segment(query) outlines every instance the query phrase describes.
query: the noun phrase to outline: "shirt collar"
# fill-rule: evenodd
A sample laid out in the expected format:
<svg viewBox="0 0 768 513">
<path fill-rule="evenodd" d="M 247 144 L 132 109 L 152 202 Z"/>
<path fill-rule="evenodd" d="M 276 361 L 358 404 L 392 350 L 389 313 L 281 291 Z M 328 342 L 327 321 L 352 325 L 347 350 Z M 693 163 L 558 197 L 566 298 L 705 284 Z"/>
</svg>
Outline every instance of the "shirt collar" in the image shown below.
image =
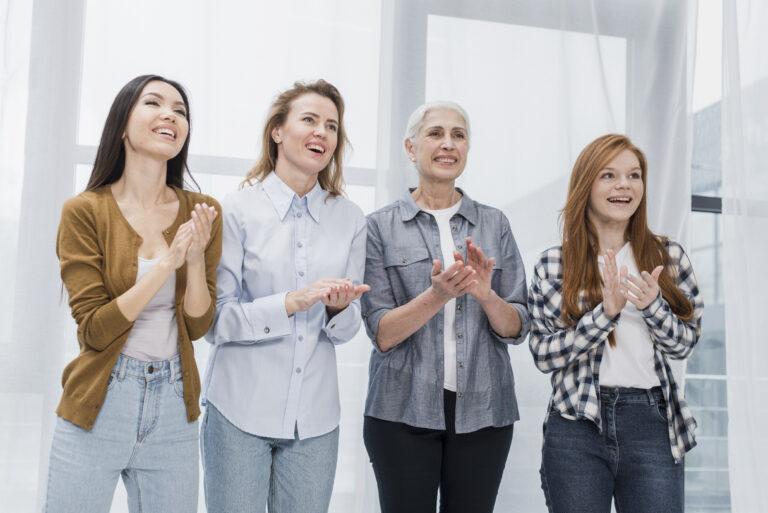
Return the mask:
<svg viewBox="0 0 768 513">
<path fill-rule="evenodd" d="M 414 189 L 409 188 L 399 202 L 400 206 L 401 220 L 408 221 L 414 219 L 419 212 L 424 211 L 415 202 L 411 194 Z M 457 187 L 456 189 L 462 194 L 462 199 L 460 207 L 457 214 L 460 215 L 473 225 L 477 223 L 478 212 L 477 205 L 462 189 Z"/>
<path fill-rule="evenodd" d="M 272 171 L 261 183 L 263 188 L 282 222 L 290 209 L 294 197 L 301 201 L 297 194 Z M 318 223 L 320 222 L 320 213 L 326 193 L 317 181 L 315 185 L 305 196 L 308 211 L 313 220 Z"/>
</svg>

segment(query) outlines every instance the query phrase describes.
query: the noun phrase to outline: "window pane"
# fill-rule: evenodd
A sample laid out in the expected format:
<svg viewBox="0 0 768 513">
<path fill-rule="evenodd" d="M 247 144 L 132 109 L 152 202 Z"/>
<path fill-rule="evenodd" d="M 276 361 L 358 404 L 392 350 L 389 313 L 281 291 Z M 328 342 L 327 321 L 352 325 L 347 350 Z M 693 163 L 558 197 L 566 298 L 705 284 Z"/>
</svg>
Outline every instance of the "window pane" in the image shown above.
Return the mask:
<svg viewBox="0 0 768 513">
<path fill-rule="evenodd" d="M 181 82 L 190 94 L 193 134 L 190 151 L 195 154 L 253 158 L 259 151 L 260 129 L 273 96 L 297 80 L 327 79 L 338 87 L 345 99 L 347 129 L 355 150 L 349 165 L 374 168 L 376 155 L 379 61 L 380 3 L 376 1 L 337 0 L 320 3 L 303 0 L 287 2 L 241 2 L 230 0 L 213 3 L 201 0 L 138 1 L 100 0 L 87 2 L 84 41 L 83 73 L 78 141 L 84 145 L 96 145 L 111 102 L 119 89 L 131 78 L 145 73 L 158 73 Z M 277 20 L 291 20 L 287 24 Z"/>
</svg>

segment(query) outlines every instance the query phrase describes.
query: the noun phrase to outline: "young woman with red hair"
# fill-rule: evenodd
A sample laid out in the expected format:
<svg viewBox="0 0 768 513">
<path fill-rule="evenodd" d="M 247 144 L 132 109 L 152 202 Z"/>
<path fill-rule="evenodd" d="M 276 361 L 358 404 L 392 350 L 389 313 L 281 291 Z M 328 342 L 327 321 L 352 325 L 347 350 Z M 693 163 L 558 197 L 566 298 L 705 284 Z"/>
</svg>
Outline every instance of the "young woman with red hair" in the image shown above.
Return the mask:
<svg viewBox="0 0 768 513">
<path fill-rule="evenodd" d="M 543 251 L 536 263 L 528 301 L 531 317 L 530 348 L 539 371 L 552 374 L 553 390 L 545 423 L 541 471 L 542 485 L 550 512 L 610 512 L 613 499 L 619 512 L 683 512 L 683 455 L 694 446 L 695 422 L 670 369 L 669 359 L 687 359 L 700 336 L 703 305 L 690 261 L 680 245 L 648 230 L 646 212 L 647 163 L 644 154 L 626 136 L 611 134 L 596 139 L 584 148 L 573 167 L 566 204 L 563 210 L 563 245 Z"/>
</svg>

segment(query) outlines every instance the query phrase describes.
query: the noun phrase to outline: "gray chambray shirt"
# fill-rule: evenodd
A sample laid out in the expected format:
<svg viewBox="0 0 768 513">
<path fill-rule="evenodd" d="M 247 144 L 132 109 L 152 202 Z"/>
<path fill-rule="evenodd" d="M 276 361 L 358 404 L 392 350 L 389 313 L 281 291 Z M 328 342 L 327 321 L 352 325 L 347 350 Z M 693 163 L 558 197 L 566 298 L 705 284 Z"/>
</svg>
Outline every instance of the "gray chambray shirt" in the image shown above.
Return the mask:
<svg viewBox="0 0 768 513">
<path fill-rule="evenodd" d="M 507 350 L 508 344 L 519 344 L 525 340 L 529 327 L 526 281 L 524 267 L 507 219 L 500 210 L 475 202 L 462 191 L 463 198 L 459 211 L 449 220 L 456 249 L 466 258 L 466 237 L 470 236 L 488 258 L 495 257 L 491 286 L 496 293 L 518 311 L 523 328 L 518 338 L 503 338 L 493 331 L 481 306 L 468 294 L 456 298 L 456 366 L 457 372 L 456 433 L 468 433 L 490 426 L 498 427 L 508 425 L 519 419 L 512 368 Z M 369 215 L 365 280 L 372 290 L 361 297 L 362 312 L 369 338 L 375 341 L 380 320 L 387 312 L 412 300 L 431 285 L 432 259 L 443 260 L 437 223 L 432 215 L 420 209 L 408 192 L 401 199 Z M 374 344 L 369 366 L 369 385 L 364 415 L 423 428 L 445 430 L 443 391 L 444 378 L 443 349 L 443 308 L 434 317 L 407 339 L 385 353 Z"/>
</svg>

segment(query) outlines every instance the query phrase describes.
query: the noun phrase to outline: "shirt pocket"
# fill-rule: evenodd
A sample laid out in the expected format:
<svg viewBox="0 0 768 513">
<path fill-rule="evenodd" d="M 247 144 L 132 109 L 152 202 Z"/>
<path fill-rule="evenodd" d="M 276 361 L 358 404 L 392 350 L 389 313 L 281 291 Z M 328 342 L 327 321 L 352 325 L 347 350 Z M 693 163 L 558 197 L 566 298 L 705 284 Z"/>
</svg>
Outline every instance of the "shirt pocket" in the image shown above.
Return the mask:
<svg viewBox="0 0 768 513">
<path fill-rule="evenodd" d="M 428 250 L 423 247 L 413 247 L 409 248 L 387 248 L 384 255 L 384 266 L 391 284 L 395 300 L 398 306 L 406 303 L 426 290 L 430 283 L 432 264 Z"/>
</svg>

